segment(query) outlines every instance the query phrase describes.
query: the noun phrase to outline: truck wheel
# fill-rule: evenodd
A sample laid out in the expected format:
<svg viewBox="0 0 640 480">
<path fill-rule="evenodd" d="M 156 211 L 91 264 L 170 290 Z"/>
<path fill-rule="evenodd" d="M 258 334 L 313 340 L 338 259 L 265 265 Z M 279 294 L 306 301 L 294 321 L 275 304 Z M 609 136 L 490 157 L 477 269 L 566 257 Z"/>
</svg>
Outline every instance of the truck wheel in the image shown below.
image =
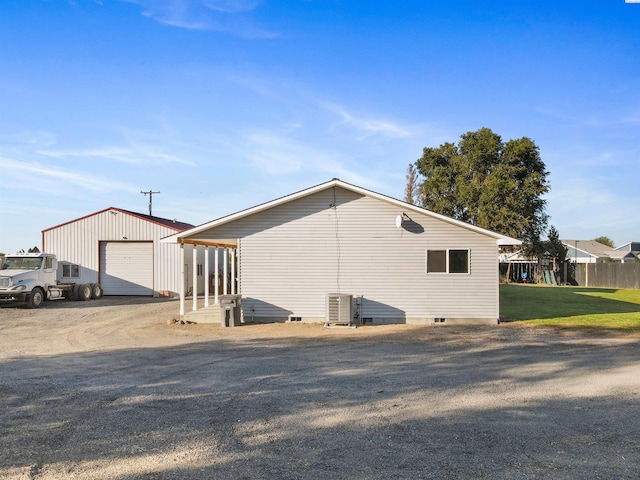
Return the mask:
<svg viewBox="0 0 640 480">
<path fill-rule="evenodd" d="M 98 299 L 102 298 L 103 294 L 103 290 L 100 284 L 96 283 L 91 285 L 92 289 L 91 299 Z"/>
<path fill-rule="evenodd" d="M 77 293 L 77 297 L 76 297 L 78 300 L 85 301 L 91 298 L 92 292 L 92 288 L 91 284 L 81 284 L 78 288 Z"/>
<path fill-rule="evenodd" d="M 41 307 L 45 300 L 45 294 L 41 287 L 36 287 L 32 289 L 32 290 L 27 300 L 27 307 L 32 309 Z"/>
</svg>

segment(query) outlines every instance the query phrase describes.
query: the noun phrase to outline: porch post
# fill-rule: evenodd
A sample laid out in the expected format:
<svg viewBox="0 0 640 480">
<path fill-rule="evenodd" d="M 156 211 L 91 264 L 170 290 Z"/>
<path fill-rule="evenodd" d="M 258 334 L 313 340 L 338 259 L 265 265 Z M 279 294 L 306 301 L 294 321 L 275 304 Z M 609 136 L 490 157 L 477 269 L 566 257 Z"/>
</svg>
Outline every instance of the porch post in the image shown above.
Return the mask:
<svg viewBox="0 0 640 480">
<path fill-rule="evenodd" d="M 192 311 L 197 311 L 197 285 L 198 287 L 197 276 L 198 271 L 197 268 L 197 254 L 198 246 L 193 244 L 192 256 L 192 260 L 193 264 L 192 268 L 193 272 L 192 277 L 193 282 L 192 287 Z"/>
<path fill-rule="evenodd" d="M 223 252 L 223 294 L 225 295 L 229 293 L 228 288 L 228 249 L 224 247 Z"/>
<path fill-rule="evenodd" d="M 185 313 L 185 257 L 184 244 L 180 243 L 180 259 L 181 265 L 180 272 L 181 270 L 179 290 L 180 302 L 179 313 L 180 317 L 183 317 Z"/>
<path fill-rule="evenodd" d="M 218 297 L 219 291 L 219 247 L 214 247 L 214 301 L 215 305 L 219 303 Z"/>
<path fill-rule="evenodd" d="M 230 248 L 231 260 L 231 294 L 236 294 L 235 276 L 236 268 L 236 249 L 232 248 L 231 250 Z"/>
<path fill-rule="evenodd" d="M 209 306 L 209 245 L 205 246 L 204 270 L 204 306 L 205 308 Z"/>
</svg>

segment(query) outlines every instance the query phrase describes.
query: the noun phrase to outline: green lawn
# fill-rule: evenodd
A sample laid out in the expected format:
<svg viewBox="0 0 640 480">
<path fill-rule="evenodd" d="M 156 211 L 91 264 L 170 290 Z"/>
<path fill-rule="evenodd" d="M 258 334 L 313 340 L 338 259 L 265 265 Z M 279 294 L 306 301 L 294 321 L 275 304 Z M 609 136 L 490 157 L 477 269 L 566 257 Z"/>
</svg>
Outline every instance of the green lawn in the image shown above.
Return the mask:
<svg viewBox="0 0 640 480">
<path fill-rule="evenodd" d="M 611 289 L 509 284 L 500 286 L 500 305 L 501 317 L 508 321 L 516 321 L 565 328 L 574 328 L 594 330 L 622 330 L 635 333 L 640 331 L 640 290 L 626 289 Z"/>
</svg>

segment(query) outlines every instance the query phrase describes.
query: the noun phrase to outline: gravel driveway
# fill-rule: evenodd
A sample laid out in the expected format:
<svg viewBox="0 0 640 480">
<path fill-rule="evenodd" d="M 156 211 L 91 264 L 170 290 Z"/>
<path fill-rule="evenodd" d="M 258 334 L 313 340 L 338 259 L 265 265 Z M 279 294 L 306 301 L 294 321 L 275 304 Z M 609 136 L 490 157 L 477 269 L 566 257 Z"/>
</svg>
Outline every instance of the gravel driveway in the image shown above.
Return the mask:
<svg viewBox="0 0 640 480">
<path fill-rule="evenodd" d="M 224 329 L 217 325 L 168 325 L 178 309 L 176 300 L 107 298 L 95 301 L 50 303 L 38 310 L 8 307 L 0 308 L 0 479 L 324 479 L 639 479 L 640 471 L 640 340 L 636 337 L 570 335 L 508 323 L 493 327 L 375 326 L 347 329 L 295 324 L 251 325 Z"/>
</svg>

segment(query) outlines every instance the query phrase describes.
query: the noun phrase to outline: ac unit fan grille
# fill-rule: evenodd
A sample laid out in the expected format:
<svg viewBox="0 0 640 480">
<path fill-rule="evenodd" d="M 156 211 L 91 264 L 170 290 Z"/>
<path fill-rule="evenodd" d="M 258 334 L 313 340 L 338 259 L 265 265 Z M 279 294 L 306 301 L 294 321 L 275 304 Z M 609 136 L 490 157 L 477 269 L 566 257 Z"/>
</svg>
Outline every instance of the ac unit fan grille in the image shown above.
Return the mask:
<svg viewBox="0 0 640 480">
<path fill-rule="evenodd" d="M 344 294 L 327 294 L 326 311 L 326 322 L 330 324 L 350 324 L 353 322 L 352 295 Z"/>
</svg>

